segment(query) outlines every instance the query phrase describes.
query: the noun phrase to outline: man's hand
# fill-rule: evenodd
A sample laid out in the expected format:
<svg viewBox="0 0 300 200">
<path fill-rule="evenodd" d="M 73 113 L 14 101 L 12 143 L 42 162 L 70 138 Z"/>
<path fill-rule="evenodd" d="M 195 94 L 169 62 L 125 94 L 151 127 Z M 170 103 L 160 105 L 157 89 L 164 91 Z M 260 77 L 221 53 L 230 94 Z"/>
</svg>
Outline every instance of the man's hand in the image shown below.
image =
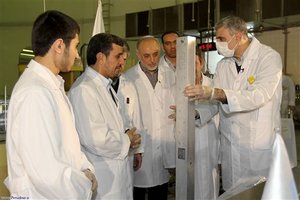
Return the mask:
<svg viewBox="0 0 300 200">
<path fill-rule="evenodd" d="M 176 168 L 167 168 L 168 171 L 170 175 L 175 176 L 176 176 Z"/>
<path fill-rule="evenodd" d="M 141 135 L 137 133 L 136 134 L 136 129 L 135 127 L 131 129 L 130 128 L 127 132 L 126 130 L 126 133 L 128 136 L 130 140 L 130 148 L 134 149 L 139 147 L 141 143 Z"/>
<path fill-rule="evenodd" d="M 172 115 L 171 113 L 168 117 L 170 119 L 174 119 L 172 120 L 176 121 L 176 106 L 174 105 L 172 105 L 169 107 L 172 111 Z"/>
<path fill-rule="evenodd" d="M 98 183 L 97 182 L 95 175 L 88 169 L 87 169 L 83 171 L 86 177 L 90 180 L 92 184 L 92 188 L 91 189 L 93 193 L 94 194 L 97 190 Z"/>
<path fill-rule="evenodd" d="M 191 86 L 187 86 L 184 91 L 184 95 L 189 98 L 190 101 L 201 100 L 207 100 L 212 99 L 213 93 L 213 88 L 209 87 L 210 86 L 198 85 L 189 85 Z"/>
<path fill-rule="evenodd" d="M 142 164 L 142 154 L 140 153 L 136 153 L 138 154 L 134 154 L 133 167 L 135 172 L 136 170 L 137 172 L 138 168 L 139 170 Z"/>
</svg>

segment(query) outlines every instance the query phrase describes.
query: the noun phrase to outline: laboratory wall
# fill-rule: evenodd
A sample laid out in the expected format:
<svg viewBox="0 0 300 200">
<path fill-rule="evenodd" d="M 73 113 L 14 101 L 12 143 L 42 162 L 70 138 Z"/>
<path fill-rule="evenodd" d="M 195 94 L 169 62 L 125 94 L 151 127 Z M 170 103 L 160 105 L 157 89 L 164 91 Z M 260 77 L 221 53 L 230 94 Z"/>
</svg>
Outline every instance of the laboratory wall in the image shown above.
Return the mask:
<svg viewBox="0 0 300 200">
<path fill-rule="evenodd" d="M 261 33 L 256 33 L 255 36 L 263 43 L 270 46 L 280 53 L 282 59 L 284 71 L 291 77 L 296 84 L 300 84 L 300 27 L 291 27 L 293 28 L 288 28 L 287 31 L 283 30 L 270 31 L 266 31 Z"/>
<path fill-rule="evenodd" d="M 81 44 L 87 43 L 91 35 L 98 3 L 98 0 L 1 0 L 0 3 L 0 96 L 3 96 L 5 84 L 7 87 L 7 93 L 10 94 L 14 85 L 18 78 L 18 69 L 17 67 L 19 55 L 23 48 L 31 46 L 31 33 L 32 25 L 36 17 L 45 10 L 58 10 L 71 16 L 77 20 L 81 28 L 81 33 L 80 40 Z"/>
<path fill-rule="evenodd" d="M 0 3 L 0 98 L 4 93 L 4 87 L 7 86 L 7 94 L 11 93 L 12 89 L 18 78 L 18 70 L 17 66 L 18 62 L 19 54 L 24 47 L 30 46 L 31 34 L 31 30 L 34 19 L 45 10 L 49 10 L 54 9 L 62 11 L 76 19 L 79 23 L 81 27 L 81 45 L 88 43 L 92 30 L 98 2 L 98 0 L 1 0 Z M 103 7 L 105 11 L 106 19 L 106 27 L 108 32 L 125 37 L 125 19 L 126 13 L 131 13 L 143 11 L 186 3 L 195 2 L 191 0 L 106 0 L 102 0 Z M 292 78 L 296 83 L 300 83 L 299 73 L 300 63 L 299 49 L 300 43 L 300 27 L 288 28 L 287 41 L 288 43 L 285 47 L 285 37 L 281 30 L 262 32 L 256 36 L 263 42 L 267 44 L 279 51 L 286 63 L 286 72 L 293 74 Z M 135 46 L 137 38 L 127 38 L 131 49 L 131 56 L 128 61 L 126 66 L 127 68 L 135 64 L 137 60 L 135 54 Z"/>
</svg>

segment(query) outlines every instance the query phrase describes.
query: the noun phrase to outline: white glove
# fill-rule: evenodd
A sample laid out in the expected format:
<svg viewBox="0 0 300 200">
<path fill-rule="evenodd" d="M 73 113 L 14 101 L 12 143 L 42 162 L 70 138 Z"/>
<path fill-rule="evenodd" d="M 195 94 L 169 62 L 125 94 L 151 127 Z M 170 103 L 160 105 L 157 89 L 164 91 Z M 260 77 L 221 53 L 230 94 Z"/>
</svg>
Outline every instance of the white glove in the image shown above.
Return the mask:
<svg viewBox="0 0 300 200">
<path fill-rule="evenodd" d="M 212 99 L 213 95 L 214 88 L 208 87 L 210 86 L 198 85 L 189 85 L 191 86 L 187 86 L 184 91 L 184 95 L 189 98 L 190 101 L 201 100 L 208 100 Z"/>
</svg>

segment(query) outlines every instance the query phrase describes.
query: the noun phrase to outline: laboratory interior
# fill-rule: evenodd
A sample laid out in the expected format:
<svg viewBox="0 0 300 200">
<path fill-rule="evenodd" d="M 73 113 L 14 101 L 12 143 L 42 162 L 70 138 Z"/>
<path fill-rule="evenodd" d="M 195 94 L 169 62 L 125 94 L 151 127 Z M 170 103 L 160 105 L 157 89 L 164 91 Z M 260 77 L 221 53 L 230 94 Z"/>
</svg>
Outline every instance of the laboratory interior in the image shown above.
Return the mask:
<svg viewBox="0 0 300 200">
<path fill-rule="evenodd" d="M 7 122 L 7 112 L 10 105 L 10 99 L 14 86 L 30 61 L 34 56 L 31 47 L 31 33 L 34 20 L 42 13 L 48 10 L 58 10 L 74 18 L 80 26 L 80 43 L 78 49 L 81 59 L 75 62 L 70 72 L 61 72 L 60 74 L 65 81 L 65 89 L 67 93 L 74 82 L 83 72 L 87 66 L 86 55 L 89 40 L 92 36 L 94 26 L 96 22 L 96 16 L 103 18 L 104 32 L 113 34 L 125 39 L 130 48 L 130 57 L 126 59 L 125 71 L 137 64 L 136 46 L 137 42 L 141 37 L 149 35 L 153 36 L 161 42 L 160 36 L 167 31 L 177 31 L 184 38 L 195 38 L 195 46 L 203 51 L 205 61 L 205 74 L 213 79 L 218 62 L 223 58 L 216 49 L 216 37 L 215 24 L 221 19 L 232 14 L 246 20 L 249 38 L 253 36 L 261 42 L 278 52 L 282 61 L 282 73 L 289 77 L 293 83 L 292 88 L 295 92 L 293 99 L 294 105 L 293 110 L 289 109 L 287 114 L 281 116 L 281 134 L 290 163 L 281 163 L 282 166 L 290 167 L 298 193 L 296 198 L 299 198 L 300 190 L 300 0 L 294 0 L 165 0 L 23 0 L 0 0 L 0 6 L 0 199 L 8 198 L 10 194 L 7 188 L 3 182 L 8 175 L 7 168 L 6 136 Z M 196 199 L 194 191 L 190 186 L 195 184 L 190 182 L 191 177 L 194 177 L 193 170 L 187 170 L 188 161 L 186 159 L 182 166 L 182 173 L 176 168 L 176 177 L 171 177 L 168 190 L 168 199 Z M 239 189 L 227 196 L 216 197 L 222 199 L 261 199 L 264 189 L 267 185 L 267 180 L 262 180 L 247 188 Z M 282 95 L 287 96 L 287 86 L 282 86 Z M 179 152 L 176 161 L 182 161 Z M 182 59 L 188 58 L 182 53 Z M 162 49 L 159 54 L 164 55 Z M 177 56 L 177 62 L 181 59 Z M 97 14 L 97 10 L 102 12 Z"/>
</svg>

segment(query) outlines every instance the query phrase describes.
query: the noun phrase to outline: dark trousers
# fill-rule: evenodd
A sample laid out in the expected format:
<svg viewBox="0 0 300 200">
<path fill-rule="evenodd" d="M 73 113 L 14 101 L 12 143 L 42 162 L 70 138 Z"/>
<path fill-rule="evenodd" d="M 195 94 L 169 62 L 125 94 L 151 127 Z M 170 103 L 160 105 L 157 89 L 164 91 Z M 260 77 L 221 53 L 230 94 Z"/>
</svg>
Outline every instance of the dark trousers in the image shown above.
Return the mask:
<svg viewBox="0 0 300 200">
<path fill-rule="evenodd" d="M 148 188 L 144 188 L 134 187 L 133 195 L 133 199 L 136 200 L 145 200 L 146 198 L 146 193 L 147 191 L 148 200 L 167 200 L 168 192 L 168 183 L 167 183 L 153 187 Z"/>
</svg>

